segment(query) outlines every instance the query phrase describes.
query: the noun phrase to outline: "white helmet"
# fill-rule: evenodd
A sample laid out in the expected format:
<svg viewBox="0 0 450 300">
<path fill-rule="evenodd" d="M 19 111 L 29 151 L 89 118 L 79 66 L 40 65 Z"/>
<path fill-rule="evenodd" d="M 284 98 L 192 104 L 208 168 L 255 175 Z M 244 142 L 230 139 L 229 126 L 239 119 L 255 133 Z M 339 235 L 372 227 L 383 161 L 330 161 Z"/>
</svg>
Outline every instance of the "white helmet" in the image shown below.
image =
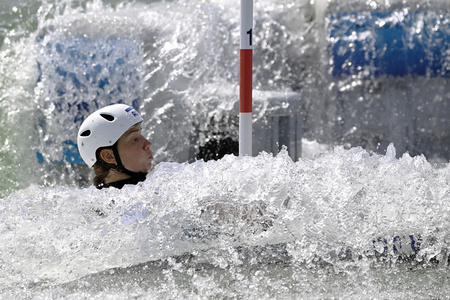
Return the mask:
<svg viewBox="0 0 450 300">
<path fill-rule="evenodd" d="M 77 140 L 78 148 L 81 156 L 88 166 L 91 167 L 97 162 L 96 151 L 100 148 L 114 145 L 123 134 L 134 125 L 143 121 L 142 117 L 139 114 L 133 107 L 123 104 L 115 104 L 99 109 L 87 117 L 82 124 L 79 130 Z"/>
</svg>

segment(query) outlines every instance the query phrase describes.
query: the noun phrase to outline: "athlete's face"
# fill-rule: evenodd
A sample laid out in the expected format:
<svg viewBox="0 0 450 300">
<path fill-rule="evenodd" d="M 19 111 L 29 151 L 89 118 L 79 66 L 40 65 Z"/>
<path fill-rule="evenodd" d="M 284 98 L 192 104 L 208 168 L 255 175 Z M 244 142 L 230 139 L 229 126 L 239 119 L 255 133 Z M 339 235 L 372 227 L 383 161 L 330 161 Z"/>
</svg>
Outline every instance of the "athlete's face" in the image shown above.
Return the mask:
<svg viewBox="0 0 450 300">
<path fill-rule="evenodd" d="M 131 171 L 136 172 L 148 172 L 151 167 L 153 159 L 153 155 L 150 149 L 151 144 L 146 138 L 142 136 L 141 131 L 142 129 L 140 124 L 136 124 L 123 134 L 118 141 L 117 146 L 118 151 L 123 164 L 125 168 Z"/>
</svg>

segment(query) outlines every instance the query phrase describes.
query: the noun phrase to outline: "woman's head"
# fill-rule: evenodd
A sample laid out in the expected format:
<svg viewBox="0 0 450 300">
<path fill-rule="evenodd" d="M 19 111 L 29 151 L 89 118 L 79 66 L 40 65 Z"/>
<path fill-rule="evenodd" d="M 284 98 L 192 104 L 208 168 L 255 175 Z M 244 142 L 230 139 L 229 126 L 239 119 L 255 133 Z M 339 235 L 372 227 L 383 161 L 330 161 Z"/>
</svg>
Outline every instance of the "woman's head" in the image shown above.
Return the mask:
<svg viewBox="0 0 450 300">
<path fill-rule="evenodd" d="M 130 128 L 120 137 L 116 143 L 117 151 L 119 153 L 121 162 L 127 170 L 138 173 L 140 172 L 145 173 L 149 171 L 152 164 L 153 156 L 150 148 L 151 144 L 141 133 L 142 129 L 140 123 L 138 123 Z M 104 148 L 99 151 L 98 155 L 100 159 L 109 164 L 118 165 L 119 163 L 113 149 L 109 148 Z"/>
<path fill-rule="evenodd" d="M 106 177 L 113 175 L 110 181 L 131 178 L 145 178 L 145 174 L 150 170 L 153 157 L 150 149 L 151 143 L 141 135 L 141 127 L 142 117 L 130 106 L 122 104 L 115 104 L 98 110 L 90 115 L 83 123 L 80 128 L 78 134 L 78 147 L 82 158 L 90 167 L 94 167 L 96 174 L 101 173 L 94 181 L 94 185 L 103 184 Z"/>
</svg>

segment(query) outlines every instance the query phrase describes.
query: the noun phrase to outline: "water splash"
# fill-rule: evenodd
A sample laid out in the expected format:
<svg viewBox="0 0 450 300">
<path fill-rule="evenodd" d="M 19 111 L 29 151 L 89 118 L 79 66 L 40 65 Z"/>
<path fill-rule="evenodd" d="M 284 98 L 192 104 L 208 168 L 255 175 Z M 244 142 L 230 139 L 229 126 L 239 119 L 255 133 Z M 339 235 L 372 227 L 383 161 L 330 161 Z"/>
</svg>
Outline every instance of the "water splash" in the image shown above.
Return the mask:
<svg viewBox="0 0 450 300">
<path fill-rule="evenodd" d="M 437 172 L 423 157 L 411 157 L 405 153 L 399 160 L 395 156 L 395 150 L 392 145 L 385 156 L 371 155 L 360 148 L 345 150 L 340 146 L 314 160 L 305 159 L 294 163 L 285 150 L 275 156 L 265 153 L 253 158 L 228 156 L 219 161 L 198 161 L 192 164 L 160 163 L 144 183 L 119 190 L 72 189 L 65 187 L 44 189 L 32 187 L 13 194 L 3 200 L 1 215 L 2 220 L 1 239 L 5 246 L 1 251 L 3 287 L 19 283 L 26 285 L 36 282 L 51 284 L 65 282 L 112 268 L 125 267 L 151 261 L 163 261 L 175 256 L 191 254 L 191 263 L 207 263 L 219 268 L 234 268 L 248 264 L 255 264 L 265 257 L 294 264 L 315 265 L 320 261 L 346 272 L 353 268 L 363 268 L 367 261 L 377 263 L 376 256 L 393 263 L 406 255 L 417 262 L 446 261 L 449 223 L 443 216 L 449 211 L 449 168 Z M 411 251 L 409 236 L 414 236 L 418 252 Z"/>
</svg>

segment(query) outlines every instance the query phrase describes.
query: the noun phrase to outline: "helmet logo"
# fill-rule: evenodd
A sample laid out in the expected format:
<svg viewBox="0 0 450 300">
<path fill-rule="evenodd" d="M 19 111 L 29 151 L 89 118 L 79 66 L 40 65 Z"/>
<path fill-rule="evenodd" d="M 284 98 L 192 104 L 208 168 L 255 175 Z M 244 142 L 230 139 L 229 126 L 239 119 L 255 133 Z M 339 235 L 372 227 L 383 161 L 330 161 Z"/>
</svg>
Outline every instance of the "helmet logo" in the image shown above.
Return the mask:
<svg viewBox="0 0 450 300">
<path fill-rule="evenodd" d="M 137 118 L 138 114 L 134 109 L 133 107 L 129 107 L 124 111 L 129 112 L 131 112 L 135 118 L 136 116 Z"/>
</svg>

